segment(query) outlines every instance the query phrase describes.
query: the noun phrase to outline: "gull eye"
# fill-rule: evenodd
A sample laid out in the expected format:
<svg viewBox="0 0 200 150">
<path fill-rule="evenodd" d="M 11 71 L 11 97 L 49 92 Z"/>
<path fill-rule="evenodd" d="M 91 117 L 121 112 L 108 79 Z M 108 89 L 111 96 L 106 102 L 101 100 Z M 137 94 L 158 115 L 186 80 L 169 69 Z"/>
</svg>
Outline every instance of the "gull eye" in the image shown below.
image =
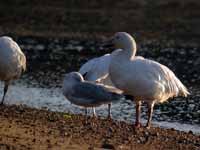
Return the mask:
<svg viewBox="0 0 200 150">
<path fill-rule="evenodd" d="M 118 36 L 116 36 L 116 39 L 120 39 L 120 37 Z"/>
</svg>

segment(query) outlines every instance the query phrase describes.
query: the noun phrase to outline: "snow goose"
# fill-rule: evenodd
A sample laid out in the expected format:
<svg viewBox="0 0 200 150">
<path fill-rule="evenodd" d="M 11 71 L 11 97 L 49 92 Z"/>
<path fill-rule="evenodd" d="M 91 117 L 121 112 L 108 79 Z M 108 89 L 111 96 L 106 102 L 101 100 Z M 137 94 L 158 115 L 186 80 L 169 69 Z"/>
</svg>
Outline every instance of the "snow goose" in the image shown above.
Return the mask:
<svg viewBox="0 0 200 150">
<path fill-rule="evenodd" d="M 109 104 L 112 102 L 118 101 L 124 97 L 121 95 L 121 91 L 113 87 L 104 85 L 102 84 L 96 84 L 91 82 L 85 81 L 84 80 L 82 76 L 79 72 L 73 72 L 66 74 L 64 80 L 62 89 L 63 91 L 64 96 L 72 103 L 76 105 L 81 106 L 86 108 L 89 107 L 94 107 L 92 108 L 99 106 L 103 104 Z M 110 117 L 110 113 L 109 112 L 108 117 Z M 95 116 L 95 111 L 94 114 Z"/>
<path fill-rule="evenodd" d="M 21 76 L 22 72 L 24 72 L 26 68 L 26 58 L 25 56 L 16 42 L 12 40 L 12 38 L 5 36 L 1 37 L 0 38 L 0 80 L 5 82 L 4 89 L 4 91 L 2 99 L 1 104 L 3 104 L 8 88 L 9 85 L 12 80 L 17 79 Z"/>
<path fill-rule="evenodd" d="M 154 104 L 159 102 L 161 103 L 165 101 L 171 97 L 182 96 L 186 97 L 189 93 L 187 89 L 169 68 L 155 61 L 143 58 L 144 57 L 135 57 L 136 51 L 136 44 L 134 38 L 129 34 L 125 32 L 117 32 L 108 42 L 109 44 L 113 44 L 115 48 L 120 49 L 114 53 L 111 57 L 109 69 L 109 73 L 111 80 L 114 85 L 125 93 L 125 94 L 132 95 L 136 104 L 136 117 L 135 126 L 140 128 L 140 117 L 141 101 L 147 102 L 148 106 L 148 118 L 146 126 L 148 128 L 150 128 Z"/>
</svg>

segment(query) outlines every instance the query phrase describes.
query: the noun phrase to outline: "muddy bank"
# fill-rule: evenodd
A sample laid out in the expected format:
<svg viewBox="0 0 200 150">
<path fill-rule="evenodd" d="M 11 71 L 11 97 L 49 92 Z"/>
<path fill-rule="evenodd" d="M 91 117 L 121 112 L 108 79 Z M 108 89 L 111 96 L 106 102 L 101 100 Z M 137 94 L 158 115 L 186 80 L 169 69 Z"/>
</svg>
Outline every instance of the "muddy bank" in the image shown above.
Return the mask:
<svg viewBox="0 0 200 150">
<path fill-rule="evenodd" d="M 0 128 L 0 148 L 8 150 L 9 149 L 99 149 L 103 148 L 114 149 L 137 149 L 141 150 L 148 149 L 185 149 L 191 150 L 200 148 L 200 136 L 195 135 L 191 132 L 188 133 L 177 131 L 173 129 L 168 129 L 152 128 L 149 130 L 142 128 L 138 130 L 134 129 L 132 125 L 124 122 L 111 121 L 104 119 L 100 118 L 96 120 L 91 118 L 87 118 L 87 123 L 85 116 L 79 115 L 75 115 L 63 113 L 58 113 L 28 108 L 24 106 L 1 106 L 0 119 L 1 117 Z"/>
</svg>

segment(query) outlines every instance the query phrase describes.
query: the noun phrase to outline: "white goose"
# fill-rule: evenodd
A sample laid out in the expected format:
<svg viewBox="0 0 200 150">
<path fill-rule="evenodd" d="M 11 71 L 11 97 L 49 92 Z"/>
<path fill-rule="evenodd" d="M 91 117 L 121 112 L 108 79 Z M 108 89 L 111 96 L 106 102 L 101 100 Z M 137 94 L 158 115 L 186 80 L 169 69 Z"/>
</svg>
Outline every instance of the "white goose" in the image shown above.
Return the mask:
<svg viewBox="0 0 200 150">
<path fill-rule="evenodd" d="M 12 38 L 5 36 L 1 37 L 0 38 L 0 80 L 5 82 L 4 89 L 4 91 L 2 99 L 1 104 L 3 104 L 8 87 L 11 81 L 20 77 L 22 72 L 25 71 L 26 67 L 26 58 L 25 56 L 16 42 L 12 40 Z"/>
<path fill-rule="evenodd" d="M 169 68 L 153 60 L 145 59 L 142 57 L 135 57 L 136 51 L 136 45 L 135 41 L 132 36 L 125 32 L 117 32 L 108 42 L 114 44 L 115 48 L 122 49 L 117 51 L 111 56 L 111 60 L 109 68 L 109 74 L 112 82 L 115 86 L 121 90 L 123 90 L 125 94 L 132 95 L 134 98 L 136 105 L 136 119 L 135 126 L 140 128 L 140 117 L 141 101 L 145 101 L 148 105 L 148 120 L 146 126 L 148 128 L 150 127 L 152 116 L 154 104 L 158 102 L 162 103 L 171 97 L 182 96 L 186 97 L 189 93 L 187 89 Z"/>
</svg>

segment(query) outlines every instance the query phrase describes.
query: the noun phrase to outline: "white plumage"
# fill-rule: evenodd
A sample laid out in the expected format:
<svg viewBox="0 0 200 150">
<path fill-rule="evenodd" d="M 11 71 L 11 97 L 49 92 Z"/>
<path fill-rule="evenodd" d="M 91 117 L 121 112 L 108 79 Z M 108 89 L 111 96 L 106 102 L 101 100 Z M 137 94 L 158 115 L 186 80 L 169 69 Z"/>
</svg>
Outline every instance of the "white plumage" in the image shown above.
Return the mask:
<svg viewBox="0 0 200 150">
<path fill-rule="evenodd" d="M 5 36 L 1 37 L 0 38 L 0 80 L 5 82 L 3 98 L 2 99 L 1 104 L 3 104 L 6 93 L 9 85 L 12 80 L 17 79 L 20 77 L 22 72 L 25 71 L 26 67 L 26 58 L 25 56 L 16 42 L 12 40 L 12 38 Z"/>
<path fill-rule="evenodd" d="M 99 106 L 103 104 L 110 104 L 111 102 L 120 100 L 123 97 L 120 92 L 122 91 L 117 91 L 116 88 L 110 87 L 112 86 L 108 86 L 101 84 L 95 84 L 91 82 L 85 81 L 84 80 L 81 74 L 77 72 L 72 72 L 67 74 L 66 73 L 64 80 L 62 89 L 63 91 L 64 96 L 71 102 L 74 104 L 87 108 L 88 107 L 94 107 L 92 108 Z M 109 115 L 108 113 L 108 117 L 110 117 Z"/>
<path fill-rule="evenodd" d="M 106 85 L 113 86 L 113 85 L 109 77 L 108 71 L 110 63 L 110 54 L 105 54 L 105 55 L 100 57 L 94 58 L 90 60 L 84 64 L 83 64 L 79 70 L 79 73 L 83 76 L 85 80 L 90 81 L 94 83 L 101 83 Z M 111 104 L 108 104 L 108 111 L 110 117 L 111 115 L 111 109 L 110 111 Z M 93 108 L 93 112 L 95 115 L 95 108 Z"/>
<path fill-rule="evenodd" d="M 135 41 L 132 36 L 127 33 L 123 32 L 118 32 L 112 37 L 110 41 L 116 48 L 121 49 L 112 54 L 110 62 L 109 72 L 112 83 L 126 94 L 134 96 L 134 99 L 136 103 L 136 127 L 140 127 L 140 113 L 141 101 L 147 102 L 149 111 L 148 112 L 148 116 L 147 127 L 150 127 L 150 123 L 151 121 L 154 104 L 158 102 L 165 102 L 168 98 L 177 96 L 181 95 L 182 96 L 187 96 L 189 93 L 187 89 L 169 68 L 153 60 L 145 59 L 142 57 L 135 57 L 136 51 L 136 45 Z"/>
<path fill-rule="evenodd" d="M 94 82 L 98 82 L 103 84 L 113 86 L 113 85 L 110 79 L 108 72 L 109 67 L 110 63 L 110 55 L 112 54 L 105 54 L 105 55 L 100 57 L 94 58 L 90 60 L 84 64 L 83 64 L 79 70 L 79 73 L 81 73 L 85 80 Z"/>
</svg>

